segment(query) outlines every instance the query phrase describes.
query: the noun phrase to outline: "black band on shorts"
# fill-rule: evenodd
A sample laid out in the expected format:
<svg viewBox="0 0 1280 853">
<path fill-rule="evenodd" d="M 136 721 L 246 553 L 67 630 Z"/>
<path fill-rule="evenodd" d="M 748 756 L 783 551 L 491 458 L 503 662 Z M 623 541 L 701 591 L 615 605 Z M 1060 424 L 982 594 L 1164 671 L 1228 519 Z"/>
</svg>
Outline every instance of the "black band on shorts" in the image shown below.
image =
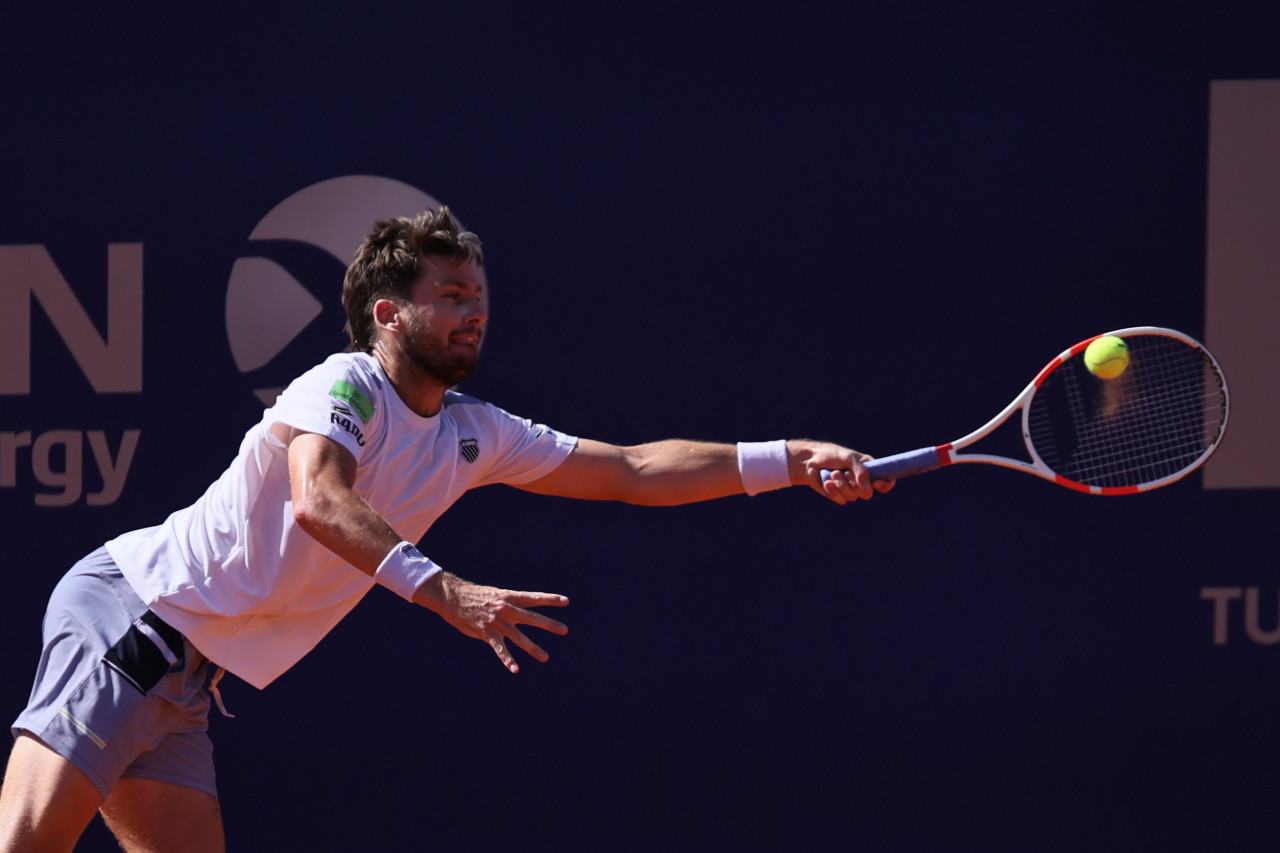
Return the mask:
<svg viewBox="0 0 1280 853">
<path fill-rule="evenodd" d="M 151 610 L 147 610 L 140 618 L 145 623 L 151 627 L 167 645 L 173 656 L 181 660 L 184 656 L 184 639 L 180 632 L 165 622 Z"/>
<path fill-rule="evenodd" d="M 182 635 L 149 610 L 132 625 L 121 639 L 104 654 L 103 661 L 120 674 L 144 695 L 158 684 L 171 668 L 184 662 L 184 647 Z M 167 648 L 162 649 L 157 643 L 156 636 Z"/>
</svg>

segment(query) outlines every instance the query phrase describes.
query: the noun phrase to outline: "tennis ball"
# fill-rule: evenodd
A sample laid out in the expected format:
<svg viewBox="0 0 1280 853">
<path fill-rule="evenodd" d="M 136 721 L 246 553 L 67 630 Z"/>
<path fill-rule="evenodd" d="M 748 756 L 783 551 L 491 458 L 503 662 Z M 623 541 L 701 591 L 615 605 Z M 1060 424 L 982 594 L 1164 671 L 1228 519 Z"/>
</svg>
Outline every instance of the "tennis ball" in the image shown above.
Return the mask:
<svg viewBox="0 0 1280 853">
<path fill-rule="evenodd" d="M 1116 378 L 1125 371 L 1129 362 L 1129 351 L 1126 343 L 1121 338 L 1113 336 L 1103 336 L 1091 342 L 1084 351 L 1084 361 L 1087 368 L 1093 375 L 1105 380 Z"/>
</svg>

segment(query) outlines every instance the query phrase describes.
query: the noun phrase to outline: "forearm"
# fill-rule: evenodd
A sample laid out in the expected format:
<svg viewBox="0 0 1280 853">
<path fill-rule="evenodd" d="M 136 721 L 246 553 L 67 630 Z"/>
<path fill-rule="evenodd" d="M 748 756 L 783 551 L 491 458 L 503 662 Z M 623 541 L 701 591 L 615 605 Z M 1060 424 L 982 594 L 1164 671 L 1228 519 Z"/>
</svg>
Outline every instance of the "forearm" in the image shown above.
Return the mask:
<svg viewBox="0 0 1280 853">
<path fill-rule="evenodd" d="M 659 506 L 675 505 L 710 500 L 743 493 L 743 483 L 739 473 L 737 449 L 735 445 L 674 439 L 621 448 L 627 474 L 620 479 L 621 493 L 618 499 L 638 505 Z"/>
<path fill-rule="evenodd" d="M 735 444 L 672 440 L 622 447 L 582 438 L 570 456 L 557 468 L 541 478 L 518 487 L 534 493 L 591 500 L 609 500 L 649 506 L 666 506 L 695 502 L 804 484 L 839 503 L 869 496 L 871 483 L 860 463 L 865 455 L 836 445 L 800 439 L 783 441 Z M 841 473 L 831 485 L 823 484 L 821 470 L 851 471 L 852 480 Z"/>
<path fill-rule="evenodd" d="M 298 525 L 321 544 L 364 573 L 372 576 L 389 551 L 403 541 L 386 520 L 355 493 L 349 491 L 334 495 L 317 490 L 308 494 L 304 504 L 295 503 L 294 514 Z"/>
<path fill-rule="evenodd" d="M 650 505 L 670 505 L 707 500 L 743 493 L 754 494 L 790 486 L 816 483 L 821 467 L 838 464 L 843 468 L 862 455 L 827 444 L 804 439 L 723 444 L 675 440 L 657 442 L 621 449 L 629 462 L 633 479 L 628 502 Z"/>
<path fill-rule="evenodd" d="M 625 501 L 646 505 L 672 505 L 713 499 L 742 493 L 755 494 L 796 485 L 808 485 L 820 493 L 835 498 L 823 485 L 821 474 L 823 469 L 857 470 L 862 482 L 845 490 L 844 484 L 852 482 L 843 476 L 837 490 L 839 502 L 847 501 L 853 495 L 868 497 L 872 483 L 860 465 L 867 457 L 863 454 L 827 443 L 804 439 L 766 442 L 747 442 L 731 445 L 676 440 L 659 442 L 622 449 L 629 459 L 634 477 Z M 884 483 L 876 485 L 877 490 L 886 491 L 892 484 Z"/>
</svg>

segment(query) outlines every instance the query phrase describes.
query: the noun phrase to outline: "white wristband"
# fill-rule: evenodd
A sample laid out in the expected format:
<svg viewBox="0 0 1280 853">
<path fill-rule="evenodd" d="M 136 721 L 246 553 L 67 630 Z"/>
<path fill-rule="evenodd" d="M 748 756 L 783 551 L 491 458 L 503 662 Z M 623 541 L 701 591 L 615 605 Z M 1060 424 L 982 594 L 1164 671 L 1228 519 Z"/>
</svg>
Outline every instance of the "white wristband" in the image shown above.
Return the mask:
<svg viewBox="0 0 1280 853">
<path fill-rule="evenodd" d="M 400 543 L 388 553 L 376 570 L 374 576 L 375 582 L 386 587 L 404 599 L 412 601 L 414 594 L 419 587 L 433 576 L 441 572 L 442 568 L 421 554 L 413 544 L 406 541 Z"/>
<path fill-rule="evenodd" d="M 754 495 L 762 492 L 789 487 L 791 483 L 786 444 L 786 439 L 767 442 L 741 442 L 737 444 L 737 456 L 739 472 L 744 489 L 748 495 Z"/>
</svg>

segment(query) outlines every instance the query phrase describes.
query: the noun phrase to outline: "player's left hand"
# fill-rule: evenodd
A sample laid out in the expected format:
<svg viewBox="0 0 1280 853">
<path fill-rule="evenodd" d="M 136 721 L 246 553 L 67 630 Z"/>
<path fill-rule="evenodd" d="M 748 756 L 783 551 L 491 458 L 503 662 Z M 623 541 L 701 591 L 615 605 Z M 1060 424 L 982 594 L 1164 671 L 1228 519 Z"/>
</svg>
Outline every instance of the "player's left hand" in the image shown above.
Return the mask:
<svg viewBox="0 0 1280 853">
<path fill-rule="evenodd" d="M 870 499 L 875 493 L 887 493 L 895 486 L 895 480 L 873 480 L 863 463 L 875 458 L 861 452 L 829 443 L 806 440 L 788 440 L 787 446 L 792 482 L 797 485 L 806 484 L 835 503 L 843 505 L 854 501 Z M 825 483 L 821 474 L 824 469 L 834 472 Z"/>
<path fill-rule="evenodd" d="M 549 655 L 525 635 L 519 626 L 527 625 L 563 635 L 569 630 L 564 624 L 527 608 L 545 606 L 567 606 L 570 600 L 563 595 L 535 592 L 522 592 L 471 583 L 448 572 L 441 572 L 421 586 L 413 599 L 435 612 L 465 635 L 481 640 L 488 644 L 510 672 L 516 673 L 520 670 L 512 653 L 511 644 L 517 645 L 540 662 L 547 662 Z"/>
</svg>

